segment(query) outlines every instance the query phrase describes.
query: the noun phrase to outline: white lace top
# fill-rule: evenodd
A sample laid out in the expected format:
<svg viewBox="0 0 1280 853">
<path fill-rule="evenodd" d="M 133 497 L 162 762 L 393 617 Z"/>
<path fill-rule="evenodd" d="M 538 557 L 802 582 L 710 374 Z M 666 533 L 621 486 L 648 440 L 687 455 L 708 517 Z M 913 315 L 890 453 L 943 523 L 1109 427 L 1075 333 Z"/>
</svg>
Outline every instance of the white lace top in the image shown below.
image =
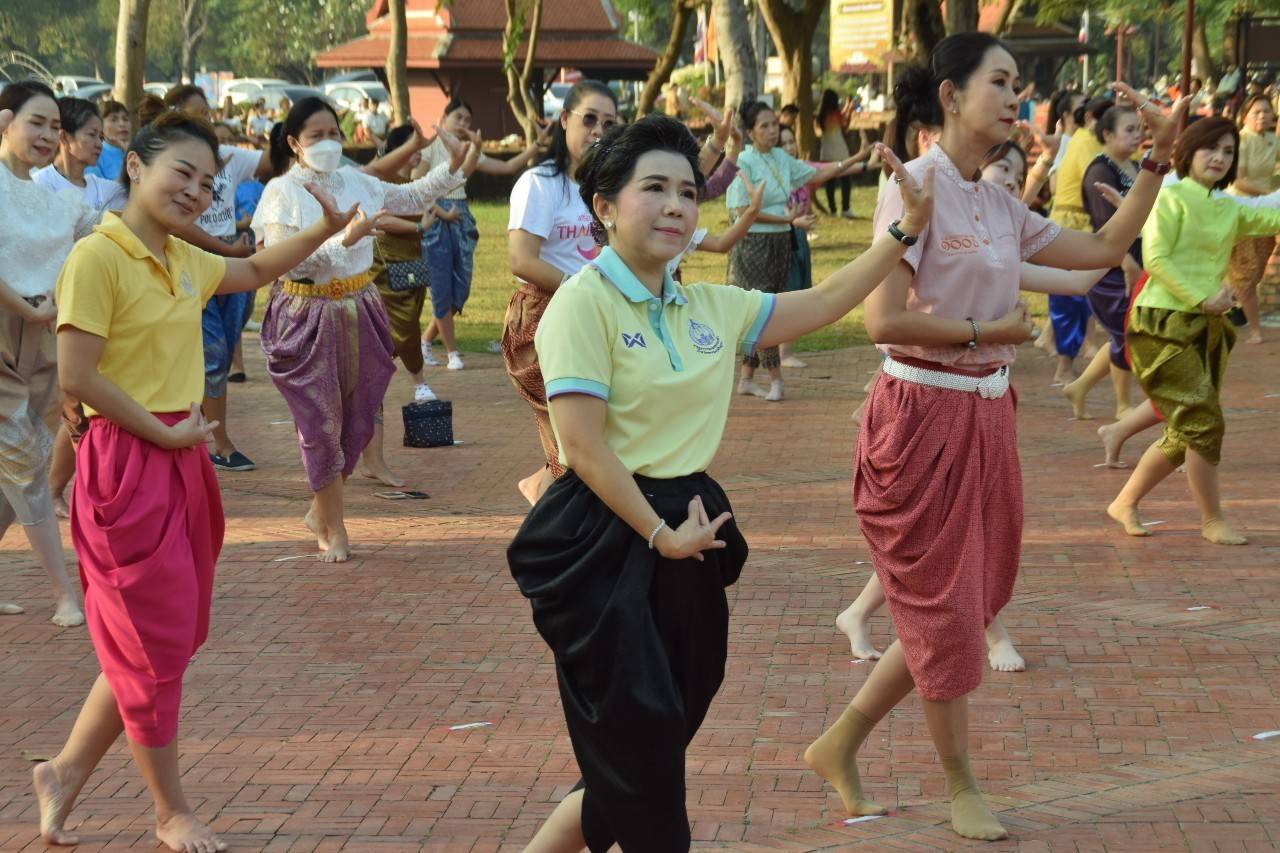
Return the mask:
<svg viewBox="0 0 1280 853">
<path fill-rule="evenodd" d="M 419 215 L 437 199 L 466 182 L 461 171 L 451 172 L 447 162 L 407 185 L 384 182 L 353 167 L 344 167 L 330 173 L 320 173 L 298 164 L 267 184 L 250 226 L 263 244 L 271 246 L 322 218 L 322 207 L 305 188 L 305 184 L 314 183 L 332 194 L 339 210 L 346 210 L 356 203 L 367 216 L 384 210 L 396 215 Z M 339 232 L 284 277 L 294 280 L 308 279 L 316 283 L 357 275 L 369 269 L 373 263 L 374 239 L 366 236 L 351 247 L 342 246 L 343 233 Z"/>
<path fill-rule="evenodd" d="M 20 180 L 4 164 L 0 165 L 0 227 L 0 278 L 20 296 L 29 297 L 52 294 L 62 266 L 76 240 L 89 234 L 101 215 L 84 202 L 78 190 L 51 191 L 32 180 Z"/>
</svg>

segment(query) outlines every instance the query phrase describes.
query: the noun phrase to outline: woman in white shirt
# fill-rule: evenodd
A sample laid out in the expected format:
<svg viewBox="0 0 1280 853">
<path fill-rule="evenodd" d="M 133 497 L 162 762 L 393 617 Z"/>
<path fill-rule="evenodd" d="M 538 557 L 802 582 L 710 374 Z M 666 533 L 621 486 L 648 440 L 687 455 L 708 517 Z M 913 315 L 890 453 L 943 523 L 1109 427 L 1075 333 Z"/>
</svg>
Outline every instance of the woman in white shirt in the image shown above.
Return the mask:
<svg viewBox="0 0 1280 853">
<path fill-rule="evenodd" d="M 84 623 L 78 592 L 68 578 L 60 532 L 48 485 L 52 438 L 46 422 L 59 405 L 56 358 L 54 287 L 62 264 L 77 239 L 88 234 L 98 215 L 73 190 L 51 191 L 31 180 L 31 170 L 50 164 L 58 150 L 61 116 L 53 91 L 40 82 L 9 83 L 0 94 L 0 116 L 10 110 L 13 119 L 0 138 L 0 224 L 0 536 L 16 520 L 21 524 L 35 554 L 51 578 L 57 599 L 53 622 L 64 628 Z M 0 614 L 22 613 L 17 605 L 0 603 Z"/>
<path fill-rule="evenodd" d="M 574 175 L 585 149 L 617 123 L 617 102 L 611 90 L 600 81 L 583 79 L 568 91 L 558 122 L 553 126 L 553 138 L 547 159 L 521 176 L 513 189 L 510 201 L 508 263 L 519 284 L 507 308 L 501 346 L 508 373 L 517 389 L 533 410 L 546 464 L 517 485 L 531 506 L 563 471 L 548 412 L 546 393 L 533 341 L 540 320 L 550 300 L 562 282 L 598 256 L 600 248 L 591 234 L 591 215 L 580 196 Z"/>
<path fill-rule="evenodd" d="M 270 159 L 279 176 L 266 186 L 251 228 L 268 247 L 307 227 L 322 215 L 322 208 L 307 188 L 314 185 L 332 194 L 340 210 L 358 208 L 364 221 L 344 235 L 336 235 L 273 286 L 262 325 L 262 342 L 270 375 L 288 404 L 298 433 L 304 466 L 314 498 L 305 522 L 317 538 L 323 562 L 342 562 L 349 558 L 349 543 L 343 517 L 343 485 L 374 432 L 375 420 L 394 369 L 388 317 L 370 271 L 373 261 L 373 235 L 386 213 L 418 214 L 442 195 L 463 183 L 479 156 L 474 148 L 465 160 L 462 146 L 453 160 L 414 182 L 401 185 L 384 182 L 356 168 L 341 166 L 342 135 L 334 108 L 318 97 L 300 99 L 272 132 Z"/>
</svg>

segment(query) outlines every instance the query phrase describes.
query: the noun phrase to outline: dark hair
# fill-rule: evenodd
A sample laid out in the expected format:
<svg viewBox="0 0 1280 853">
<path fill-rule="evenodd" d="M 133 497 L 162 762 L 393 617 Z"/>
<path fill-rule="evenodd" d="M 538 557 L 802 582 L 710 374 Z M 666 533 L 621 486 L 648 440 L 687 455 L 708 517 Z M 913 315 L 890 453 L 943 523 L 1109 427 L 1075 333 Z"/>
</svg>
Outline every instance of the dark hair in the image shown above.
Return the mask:
<svg viewBox="0 0 1280 853">
<path fill-rule="evenodd" d="M 170 109 L 182 109 L 186 101 L 192 97 L 199 96 L 208 106 L 208 97 L 200 87 L 190 84 L 182 84 L 169 89 L 166 93 L 163 100 L 165 106 Z"/>
<path fill-rule="evenodd" d="M 290 136 L 297 138 L 306 122 L 315 114 L 322 111 L 328 111 L 340 126 L 340 121 L 332 105 L 321 97 L 309 96 L 301 99 L 292 106 L 284 120 L 272 126 L 269 136 L 269 156 L 274 175 L 279 176 L 285 172 L 293 155 L 287 141 Z"/>
<path fill-rule="evenodd" d="M 1214 189 L 1224 189 L 1235 181 L 1237 173 L 1239 146 L 1239 131 L 1232 120 L 1217 116 L 1203 118 L 1193 124 L 1188 124 L 1176 140 L 1173 155 L 1173 164 L 1178 175 L 1184 179 L 1190 178 L 1195 153 L 1199 150 L 1213 148 L 1221 137 L 1229 134 L 1233 139 L 1236 153 L 1225 175 L 1214 185 Z"/>
<path fill-rule="evenodd" d="M 840 112 L 840 107 L 837 93 L 832 89 L 828 88 L 823 91 L 819 107 L 817 113 L 817 121 L 820 126 L 822 124 L 827 114 L 831 112 Z"/>
<path fill-rule="evenodd" d="M 449 101 L 444 108 L 443 115 L 447 116 L 460 109 L 465 109 L 474 116 L 474 111 L 469 103 L 454 95 Z"/>
<path fill-rule="evenodd" d="M 1104 111 L 1098 119 L 1094 129 L 1094 133 L 1099 143 L 1105 144 L 1104 132 L 1114 133 L 1122 117 L 1126 114 L 1136 114 L 1137 110 L 1134 106 L 1127 104 L 1115 104 Z"/>
<path fill-rule="evenodd" d="M 97 107 L 90 101 L 81 98 L 71 97 L 63 97 L 58 102 L 61 124 L 61 130 L 70 135 L 74 135 L 94 118 L 101 119 L 101 115 Z"/>
<path fill-rule="evenodd" d="M 188 140 L 192 140 L 205 143 L 209 148 L 215 161 L 215 171 L 221 166 L 218 141 L 211 125 L 203 119 L 188 113 L 177 111 L 165 111 L 152 122 L 146 124 L 135 134 L 128 147 L 128 152 L 135 152 L 143 164 L 149 165 L 173 143 Z M 127 168 L 121 168 L 120 179 L 128 196 L 131 186 Z"/>
<path fill-rule="evenodd" d="M 1022 162 L 1024 176 L 1026 171 L 1026 152 L 1015 142 L 1010 140 L 995 146 L 989 150 L 983 159 L 981 167 L 983 169 L 1003 159 L 1010 153 L 1016 153 Z"/>
<path fill-rule="evenodd" d="M 384 147 L 386 152 L 390 152 L 396 150 L 410 139 L 415 131 L 414 127 L 411 123 L 407 123 L 391 128 L 387 133 L 384 140 Z"/>
<path fill-rule="evenodd" d="M 122 103 L 113 99 L 108 99 L 102 104 L 101 115 L 104 120 L 109 117 L 119 113 L 124 113 L 127 115 L 128 111 L 127 107 Z"/>
<path fill-rule="evenodd" d="M 799 111 L 799 107 L 793 103 L 789 103 L 782 106 L 779 111 L 780 116 L 788 114 L 798 115 Z"/>
<path fill-rule="evenodd" d="M 592 216 L 592 235 L 600 245 L 608 244 L 605 229 L 594 211 L 593 200 L 596 195 L 613 201 L 632 178 L 641 155 L 653 151 L 668 151 L 684 157 L 690 166 L 699 193 L 706 182 L 699 168 L 699 145 L 683 122 L 665 115 L 650 114 L 629 125 L 614 128 L 587 148 L 574 178 L 580 184 L 580 194 Z"/>
<path fill-rule="evenodd" d="M 1249 112 L 1256 103 L 1262 102 L 1271 107 L 1274 115 L 1275 109 L 1270 100 L 1265 94 L 1256 94 L 1246 99 L 1242 105 L 1237 115 L 1237 123 L 1238 127 L 1243 128 L 1244 122 Z"/>
<path fill-rule="evenodd" d="M 571 160 L 566 134 L 559 120 L 555 120 L 552 126 L 552 139 L 546 156 L 538 165 L 550 167 L 549 176 L 553 177 L 565 174 L 569 167 Z M 612 90 L 604 83 L 594 79 L 584 78 L 573 85 L 566 95 L 563 104 L 564 111 L 572 111 L 584 99 L 590 95 L 600 95 L 606 97 L 617 107 L 617 99 Z"/>
<path fill-rule="evenodd" d="M 1075 97 L 1084 97 L 1082 93 L 1077 90 L 1065 89 L 1054 95 L 1050 102 L 1050 108 L 1047 116 L 1045 132 L 1052 135 L 1057 132 L 1056 128 L 1059 121 L 1063 121 L 1070 112 L 1074 121 L 1074 111 L 1070 110 L 1070 104 Z"/>
<path fill-rule="evenodd" d="M 56 106 L 58 100 L 53 90 L 45 84 L 36 80 L 26 80 L 21 82 L 8 83 L 0 94 L 0 110 L 9 109 L 16 115 L 28 101 L 35 97 L 43 96 L 53 100 Z"/>
<path fill-rule="evenodd" d="M 894 85 L 893 98 L 896 110 L 895 138 L 891 146 L 894 151 L 905 150 L 907 128 L 914 122 L 929 126 L 943 126 L 945 118 L 938 91 L 942 82 L 949 80 L 958 87 L 963 87 L 980 66 L 988 52 L 994 49 L 1009 50 L 1005 43 L 989 33 L 975 31 L 954 34 L 941 40 L 930 54 L 928 67 L 910 64 L 900 75 Z"/>
<path fill-rule="evenodd" d="M 761 114 L 767 111 L 772 112 L 772 108 L 769 104 L 758 100 L 742 106 L 741 114 L 745 131 L 749 133 L 753 129 Z"/>
<path fill-rule="evenodd" d="M 1099 97 L 1088 101 L 1075 109 L 1074 118 L 1076 125 L 1082 128 L 1086 125 L 1086 118 L 1092 117 L 1096 122 L 1114 103 L 1110 98 Z"/>
<path fill-rule="evenodd" d="M 163 100 L 157 96 L 149 94 L 143 96 L 138 105 L 137 112 L 139 125 L 144 126 L 153 122 L 167 110 Z"/>
</svg>

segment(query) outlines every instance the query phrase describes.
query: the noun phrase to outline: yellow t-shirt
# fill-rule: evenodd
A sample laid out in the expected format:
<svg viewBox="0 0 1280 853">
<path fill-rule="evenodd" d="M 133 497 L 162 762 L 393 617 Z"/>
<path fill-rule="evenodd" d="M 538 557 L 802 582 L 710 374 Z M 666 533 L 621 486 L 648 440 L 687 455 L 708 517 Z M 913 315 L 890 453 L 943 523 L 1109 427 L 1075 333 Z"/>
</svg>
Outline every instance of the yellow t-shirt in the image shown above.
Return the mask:
<svg viewBox="0 0 1280 853">
<path fill-rule="evenodd" d="M 107 340 L 97 370 L 151 413 L 184 412 L 203 398 L 204 374 L 201 311 L 223 278 L 227 261 L 170 236 L 165 247 L 167 271 L 117 215 L 107 212 L 93 234 L 78 242 L 69 254 L 57 282 L 58 327 L 71 326 Z M 86 405 L 86 413 L 97 414 Z"/>
<path fill-rule="evenodd" d="M 1082 188 L 1084 173 L 1103 148 L 1092 131 L 1081 128 L 1072 135 L 1058 169 L 1052 209 L 1050 219 L 1065 227 L 1080 228 L 1079 219 L 1084 207 Z M 1083 216 L 1084 230 L 1091 230 L 1087 213 Z"/>
<path fill-rule="evenodd" d="M 654 297 L 613 250 L 606 247 L 595 260 L 558 288 L 538 326 L 535 343 L 549 401 L 568 393 L 588 394 L 606 401 L 605 441 L 631 473 L 665 480 L 702 471 L 709 466 L 719 446 L 727 416 L 739 352 L 752 353 L 774 308 L 774 295 L 715 284 L 678 285 L 667 272 L 662 298 Z M 551 419 L 558 438 L 560 430 L 554 405 Z"/>
</svg>

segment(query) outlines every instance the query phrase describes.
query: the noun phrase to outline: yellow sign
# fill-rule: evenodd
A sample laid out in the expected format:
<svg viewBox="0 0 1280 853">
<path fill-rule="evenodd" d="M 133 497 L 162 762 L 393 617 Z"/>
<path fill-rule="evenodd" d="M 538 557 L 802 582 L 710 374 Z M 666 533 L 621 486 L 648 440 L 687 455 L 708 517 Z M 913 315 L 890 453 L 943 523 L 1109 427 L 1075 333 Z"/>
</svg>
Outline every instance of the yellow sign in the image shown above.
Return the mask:
<svg viewBox="0 0 1280 853">
<path fill-rule="evenodd" d="M 831 0 L 830 33 L 830 56 L 832 71 L 870 70 L 867 66 L 884 67 L 884 57 L 892 50 L 893 24 L 893 0 Z"/>
</svg>

